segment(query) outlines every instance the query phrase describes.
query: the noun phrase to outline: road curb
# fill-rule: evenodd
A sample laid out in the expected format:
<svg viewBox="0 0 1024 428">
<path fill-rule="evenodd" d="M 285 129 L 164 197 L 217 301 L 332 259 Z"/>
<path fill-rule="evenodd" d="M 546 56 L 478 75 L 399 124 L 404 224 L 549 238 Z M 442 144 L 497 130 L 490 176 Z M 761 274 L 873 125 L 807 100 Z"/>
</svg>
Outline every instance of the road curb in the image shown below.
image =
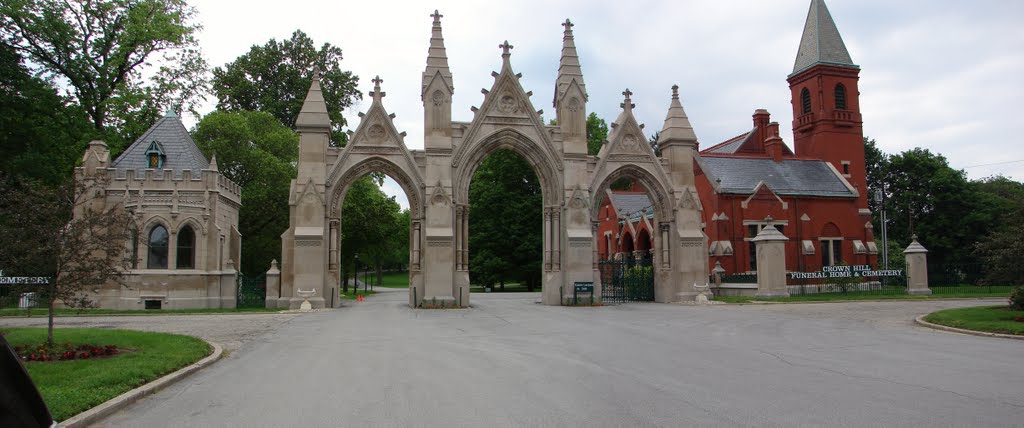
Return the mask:
<svg viewBox="0 0 1024 428">
<path fill-rule="evenodd" d="M 1024 340 L 1024 336 L 1020 335 L 1013 335 L 964 329 L 946 326 L 929 322 L 923 319 L 928 315 L 926 314 L 915 317 L 915 323 L 922 326 L 933 329 L 949 332 L 964 334 L 987 337 L 992 337 L 1008 339 Z"/>
<path fill-rule="evenodd" d="M 862 299 L 840 300 L 800 301 L 760 301 L 754 300 L 746 302 L 725 302 L 729 305 L 779 305 L 802 304 L 839 303 L 873 303 L 896 302 L 932 302 L 955 301 L 986 301 L 990 300 L 997 301 L 1005 301 L 1005 298 L 999 297 L 979 297 L 975 298 L 928 298 L 884 299 Z"/>
<path fill-rule="evenodd" d="M 141 313 L 134 314 L 130 313 L 90 314 L 69 314 L 55 315 L 54 318 L 69 318 L 108 317 L 119 317 L 140 316 L 144 317 L 155 316 L 176 316 L 199 315 L 258 315 L 279 314 L 284 312 L 283 309 L 278 311 L 256 311 L 234 312 L 206 312 L 184 313 L 161 313 L 157 312 Z M 5 319 L 24 319 L 39 318 L 46 319 L 47 314 L 33 316 L 15 315 L 0 315 L 0 320 Z"/>
<path fill-rule="evenodd" d="M 70 428 L 86 427 L 116 412 L 146 396 L 153 394 L 201 369 L 213 364 L 223 356 L 223 349 L 220 344 L 203 340 L 213 348 L 212 354 L 192 364 L 118 396 L 84 412 L 78 414 L 65 421 L 59 423 L 61 427 Z"/>
</svg>

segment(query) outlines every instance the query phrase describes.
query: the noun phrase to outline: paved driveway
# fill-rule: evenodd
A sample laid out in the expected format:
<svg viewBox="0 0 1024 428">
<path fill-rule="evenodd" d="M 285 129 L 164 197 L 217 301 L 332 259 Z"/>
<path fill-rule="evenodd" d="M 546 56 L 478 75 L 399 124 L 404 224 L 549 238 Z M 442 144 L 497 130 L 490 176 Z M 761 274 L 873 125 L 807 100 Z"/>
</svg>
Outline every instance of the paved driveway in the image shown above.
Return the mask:
<svg viewBox="0 0 1024 428">
<path fill-rule="evenodd" d="M 102 426 L 690 426 L 1020 426 L 1024 418 L 1024 342 L 939 332 L 914 326 L 912 317 L 943 307 L 978 305 L 986 302 L 949 301 L 727 306 L 700 307 L 654 304 L 635 304 L 597 308 L 548 307 L 536 304 L 537 294 L 473 294 L 473 309 L 424 311 L 404 307 L 404 291 L 379 295 L 344 309 L 284 317 L 264 334 L 241 340 L 241 347 L 224 360 L 110 417 Z"/>
</svg>

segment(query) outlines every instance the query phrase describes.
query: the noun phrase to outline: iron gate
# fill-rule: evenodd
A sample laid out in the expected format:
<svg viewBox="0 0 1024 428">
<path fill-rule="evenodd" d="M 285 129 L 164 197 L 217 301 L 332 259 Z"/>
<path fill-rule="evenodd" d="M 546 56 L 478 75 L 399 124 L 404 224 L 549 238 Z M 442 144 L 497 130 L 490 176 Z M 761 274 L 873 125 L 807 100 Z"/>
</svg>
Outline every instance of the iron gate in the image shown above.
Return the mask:
<svg viewBox="0 0 1024 428">
<path fill-rule="evenodd" d="M 257 276 L 243 276 L 240 271 L 237 278 L 238 279 L 236 308 L 260 308 L 265 307 L 266 287 L 266 275 L 262 274 Z"/>
<path fill-rule="evenodd" d="M 601 261 L 599 265 L 601 281 L 603 303 L 619 303 L 641 301 L 654 301 L 654 272 L 650 259 L 643 259 L 638 261 L 632 258 L 627 258 L 623 260 L 613 260 Z"/>
</svg>

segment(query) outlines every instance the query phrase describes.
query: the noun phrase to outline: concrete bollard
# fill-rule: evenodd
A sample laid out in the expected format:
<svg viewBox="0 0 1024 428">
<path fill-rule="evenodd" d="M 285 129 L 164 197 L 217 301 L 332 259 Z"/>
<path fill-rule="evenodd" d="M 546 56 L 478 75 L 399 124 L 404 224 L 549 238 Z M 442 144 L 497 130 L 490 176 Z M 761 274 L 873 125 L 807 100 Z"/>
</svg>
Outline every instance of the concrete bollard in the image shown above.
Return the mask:
<svg viewBox="0 0 1024 428">
<path fill-rule="evenodd" d="M 265 308 L 277 308 L 280 290 L 280 275 L 281 273 L 278 267 L 278 263 L 276 259 L 273 259 L 270 268 L 266 273 Z"/>
</svg>

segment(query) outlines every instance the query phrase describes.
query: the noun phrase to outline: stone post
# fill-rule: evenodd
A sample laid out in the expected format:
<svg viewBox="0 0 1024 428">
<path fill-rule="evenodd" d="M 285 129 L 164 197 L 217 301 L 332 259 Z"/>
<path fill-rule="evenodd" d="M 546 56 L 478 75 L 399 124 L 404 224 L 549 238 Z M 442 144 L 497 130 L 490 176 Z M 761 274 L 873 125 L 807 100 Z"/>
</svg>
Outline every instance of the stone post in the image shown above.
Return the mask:
<svg viewBox="0 0 1024 428">
<path fill-rule="evenodd" d="M 724 268 L 721 266 L 720 261 L 716 261 L 714 269 L 712 271 L 714 275 L 714 282 L 716 288 L 720 288 L 722 284 L 722 276 L 725 272 Z"/>
<path fill-rule="evenodd" d="M 757 278 L 758 290 L 755 297 L 789 297 L 786 282 L 785 244 L 788 239 L 773 226 L 773 219 L 769 215 L 766 219 L 767 224 L 756 237 L 750 241 L 756 244 L 757 272 Z"/>
<path fill-rule="evenodd" d="M 928 286 L 927 254 L 928 250 L 917 241 L 917 235 L 912 235 L 912 242 L 904 251 L 906 262 L 908 289 L 908 294 L 913 295 L 930 295 L 932 293 Z"/>
<path fill-rule="evenodd" d="M 220 308 L 237 308 L 237 271 L 235 270 L 233 261 L 229 258 L 226 262 L 226 266 L 221 273 L 220 300 Z"/>
<path fill-rule="evenodd" d="M 277 302 L 280 297 L 279 292 L 280 279 L 281 273 L 278 267 L 278 263 L 276 259 L 272 260 L 270 269 L 266 273 L 266 291 L 265 304 L 266 308 L 277 308 Z"/>
</svg>

